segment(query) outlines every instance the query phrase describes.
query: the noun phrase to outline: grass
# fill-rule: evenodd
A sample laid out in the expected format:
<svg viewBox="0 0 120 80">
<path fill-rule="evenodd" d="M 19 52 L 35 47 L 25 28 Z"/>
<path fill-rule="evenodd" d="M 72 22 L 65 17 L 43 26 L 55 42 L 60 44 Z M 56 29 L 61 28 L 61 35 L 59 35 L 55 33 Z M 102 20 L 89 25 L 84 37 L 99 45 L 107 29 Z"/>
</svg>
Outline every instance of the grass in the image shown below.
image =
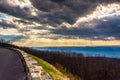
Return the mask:
<svg viewBox="0 0 120 80">
<path fill-rule="evenodd" d="M 47 62 L 39 58 L 32 55 L 29 55 L 38 62 L 40 66 L 42 66 L 45 71 L 49 73 L 48 74 L 54 79 L 52 80 L 69 80 L 66 75 L 65 75 L 61 72 L 58 70 L 53 66 Z"/>
</svg>

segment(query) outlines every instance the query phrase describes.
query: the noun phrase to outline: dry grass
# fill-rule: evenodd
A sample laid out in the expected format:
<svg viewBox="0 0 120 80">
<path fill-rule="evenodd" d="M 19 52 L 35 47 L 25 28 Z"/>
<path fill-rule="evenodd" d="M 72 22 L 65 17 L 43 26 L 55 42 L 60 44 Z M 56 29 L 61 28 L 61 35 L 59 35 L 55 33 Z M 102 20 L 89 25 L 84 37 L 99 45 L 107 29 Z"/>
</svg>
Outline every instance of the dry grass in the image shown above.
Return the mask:
<svg viewBox="0 0 120 80">
<path fill-rule="evenodd" d="M 53 66 L 45 61 L 39 58 L 32 55 L 29 55 L 38 62 L 40 66 L 41 66 L 45 69 L 46 73 L 47 71 L 51 77 L 55 80 L 70 80 L 66 77 L 68 76 L 66 76 L 58 70 Z"/>
</svg>

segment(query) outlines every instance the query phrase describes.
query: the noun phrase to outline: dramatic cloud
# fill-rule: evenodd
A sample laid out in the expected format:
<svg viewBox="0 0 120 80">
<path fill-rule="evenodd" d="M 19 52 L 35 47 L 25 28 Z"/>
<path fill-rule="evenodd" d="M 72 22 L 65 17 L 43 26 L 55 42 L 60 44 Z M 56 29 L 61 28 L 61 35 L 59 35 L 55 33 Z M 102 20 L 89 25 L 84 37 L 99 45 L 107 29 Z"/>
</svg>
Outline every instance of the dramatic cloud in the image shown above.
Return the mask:
<svg viewBox="0 0 120 80">
<path fill-rule="evenodd" d="M 112 40 L 120 40 L 120 0 L 0 0 L 0 38 L 4 38 L 7 40 L 17 41 L 22 40 L 24 39 L 25 41 L 29 40 L 33 40 L 37 41 L 36 39 L 40 40 L 42 38 L 47 39 L 52 40 L 56 40 L 60 41 L 60 39 L 81 39 L 90 41 L 93 40 L 103 40 L 107 41 Z M 8 32 L 8 34 L 5 33 Z"/>
<path fill-rule="evenodd" d="M 93 12 L 94 9 L 100 4 L 108 3 L 112 3 L 113 1 L 115 2 L 114 0 L 84 0 L 85 1 L 81 0 L 43 0 L 45 1 L 41 0 L 0 0 L 0 11 L 14 16 L 29 20 L 34 21 L 45 24 L 54 25 L 52 26 L 57 26 L 63 23 L 64 22 L 68 22 L 66 23 L 72 24 L 80 17 L 92 12 Z M 116 3 L 118 1 L 120 0 L 116 0 Z"/>
<path fill-rule="evenodd" d="M 24 19 L 28 19 L 31 20 L 33 18 L 38 18 L 34 16 L 37 16 L 37 12 L 38 12 L 36 8 L 33 7 L 29 0 L 0 0 L 0 11 L 11 15 L 17 17 Z"/>
<path fill-rule="evenodd" d="M 104 18 L 100 20 L 94 20 L 90 22 L 86 23 L 79 24 L 78 27 L 73 27 L 69 28 L 64 26 L 56 29 L 53 29 L 52 32 L 53 34 L 57 34 L 70 37 L 73 38 L 81 38 L 85 39 L 98 40 L 109 40 L 116 39 L 120 40 L 120 16 L 115 16 L 117 17 Z"/>
<path fill-rule="evenodd" d="M 43 0 L 45 1 L 41 0 L 31 0 L 31 1 L 33 5 L 34 6 L 41 11 L 43 11 L 47 13 L 48 14 L 44 17 L 47 18 L 47 22 L 45 21 L 47 23 L 51 22 L 49 23 L 52 25 L 56 23 L 57 24 L 62 24 L 64 22 L 68 22 L 66 23 L 73 24 L 78 18 L 79 17 L 84 16 L 89 13 L 93 12 L 94 9 L 100 4 L 111 3 L 116 1 L 111 0 L 107 1 L 109 0 Z M 115 2 L 120 1 L 118 0 Z"/>
<path fill-rule="evenodd" d="M 15 28 L 16 27 L 13 23 L 9 22 L 11 23 L 6 22 L 8 21 L 2 20 L 0 22 L 0 27 L 5 28 Z"/>
</svg>

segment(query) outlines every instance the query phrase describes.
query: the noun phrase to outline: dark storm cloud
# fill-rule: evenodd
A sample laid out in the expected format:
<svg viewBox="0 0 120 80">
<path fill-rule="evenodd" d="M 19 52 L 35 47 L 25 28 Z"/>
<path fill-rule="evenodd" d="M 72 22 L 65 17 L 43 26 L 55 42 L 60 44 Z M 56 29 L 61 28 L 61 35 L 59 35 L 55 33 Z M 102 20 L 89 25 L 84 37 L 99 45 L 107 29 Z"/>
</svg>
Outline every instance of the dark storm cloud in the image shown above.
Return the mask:
<svg viewBox="0 0 120 80">
<path fill-rule="evenodd" d="M 97 26 L 90 27 L 88 26 L 82 27 L 80 23 L 79 27 L 68 28 L 66 27 L 62 27 L 51 31 L 51 33 L 61 35 L 67 36 L 73 38 L 77 38 L 75 37 L 81 38 L 95 40 L 109 40 L 109 37 L 114 37 L 116 39 L 120 40 L 120 16 L 115 16 L 117 17 L 111 18 L 107 21 L 101 20 L 100 21 L 101 22 L 96 25 Z M 98 23 L 99 21 L 95 21 Z"/>
<path fill-rule="evenodd" d="M 55 0 L 44 0 L 46 1 L 40 0 L 31 0 L 31 1 L 36 8 L 42 11 L 49 13 L 49 15 L 47 15 L 48 21 L 53 20 L 51 21 L 58 23 L 56 24 L 61 24 L 63 22 L 67 22 L 71 24 L 72 24 L 76 21 L 78 17 L 82 16 L 90 11 L 94 9 L 97 4 L 90 4 L 93 2 L 82 2 L 79 0 L 68 0 L 70 1 L 64 0 L 59 0 L 61 1 L 57 0 L 59 1 Z"/>
<path fill-rule="evenodd" d="M 26 7 L 26 6 L 22 8 L 19 6 L 12 6 L 9 4 L 8 4 L 7 0 L 0 0 L 0 11 L 20 18 L 29 20 L 34 21 L 45 24 L 54 25 L 52 26 L 57 26 L 63 22 L 67 22 L 71 24 L 72 24 L 79 18 L 77 17 L 84 16 L 86 14 L 87 14 L 93 11 L 99 3 L 108 3 L 106 4 L 119 1 L 120 0 L 30 0 L 34 7 L 39 10 L 37 13 L 38 15 L 37 16 L 33 16 L 29 13 L 32 13 L 30 12 L 31 8 L 30 7 Z"/>
<path fill-rule="evenodd" d="M 25 24 L 33 24 L 29 21 L 27 21 L 23 19 L 19 20 L 14 20 L 12 21 L 22 23 Z"/>
<path fill-rule="evenodd" d="M 33 6 L 34 6 L 41 11 L 47 12 L 50 13 L 48 17 L 47 15 L 48 20 L 48 24 L 52 19 L 52 21 L 57 23 L 60 24 L 63 22 L 67 22 L 71 24 L 72 24 L 76 21 L 78 17 L 83 16 L 86 14 L 90 13 L 91 12 L 95 9 L 98 4 L 107 3 L 107 4 L 110 3 L 120 1 L 118 0 L 114 1 L 116 0 L 29 0 L 32 2 Z"/>
</svg>

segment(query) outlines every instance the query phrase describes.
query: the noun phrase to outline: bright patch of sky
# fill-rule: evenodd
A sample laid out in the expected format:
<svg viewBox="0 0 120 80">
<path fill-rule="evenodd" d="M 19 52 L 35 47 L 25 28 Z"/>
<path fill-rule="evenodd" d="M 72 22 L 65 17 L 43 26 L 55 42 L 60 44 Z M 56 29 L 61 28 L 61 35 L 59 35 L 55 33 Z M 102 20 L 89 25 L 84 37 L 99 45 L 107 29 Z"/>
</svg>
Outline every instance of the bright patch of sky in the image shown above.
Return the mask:
<svg viewBox="0 0 120 80">
<path fill-rule="evenodd" d="M 22 33 L 17 33 L 19 32 L 15 29 L 6 29 L 0 28 L 0 35 L 20 35 Z"/>
<path fill-rule="evenodd" d="M 7 16 L 2 13 L 0 13 L 0 19 L 7 18 L 5 17 Z"/>
<path fill-rule="evenodd" d="M 28 0 L 9 0 L 11 1 L 8 0 L 9 4 L 10 4 L 14 6 L 20 6 L 21 8 L 26 7 L 32 7 L 32 5 L 30 1 Z"/>
</svg>

